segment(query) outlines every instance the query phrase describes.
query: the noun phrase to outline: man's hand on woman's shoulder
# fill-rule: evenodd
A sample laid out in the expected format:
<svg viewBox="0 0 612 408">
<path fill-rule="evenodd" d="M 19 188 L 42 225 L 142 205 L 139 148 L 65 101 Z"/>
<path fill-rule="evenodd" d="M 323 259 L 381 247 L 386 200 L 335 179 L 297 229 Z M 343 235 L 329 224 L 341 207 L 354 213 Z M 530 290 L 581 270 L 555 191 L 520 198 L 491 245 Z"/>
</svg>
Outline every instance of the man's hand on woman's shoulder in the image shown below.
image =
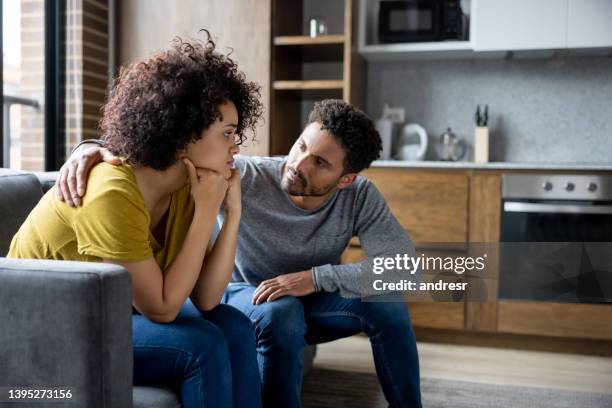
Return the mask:
<svg viewBox="0 0 612 408">
<path fill-rule="evenodd" d="M 81 199 L 85 193 L 87 185 L 87 178 L 89 171 L 93 165 L 103 161 L 112 164 L 117 165 L 121 164 L 120 158 L 114 155 L 107 149 L 93 143 L 84 143 L 75 150 L 64 164 L 59 171 L 59 175 L 56 181 L 57 192 L 58 198 L 71 206 L 75 207 L 81 204 Z"/>
</svg>

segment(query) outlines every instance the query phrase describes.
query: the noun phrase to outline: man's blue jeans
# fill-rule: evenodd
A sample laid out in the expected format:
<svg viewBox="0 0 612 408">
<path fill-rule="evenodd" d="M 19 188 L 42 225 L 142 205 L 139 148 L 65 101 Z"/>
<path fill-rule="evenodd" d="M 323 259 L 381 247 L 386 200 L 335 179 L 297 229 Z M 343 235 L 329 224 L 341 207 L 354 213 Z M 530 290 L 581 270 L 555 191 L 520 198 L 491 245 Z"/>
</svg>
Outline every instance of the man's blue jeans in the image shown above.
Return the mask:
<svg viewBox="0 0 612 408">
<path fill-rule="evenodd" d="M 344 298 L 335 293 L 317 293 L 298 298 L 289 296 L 254 306 L 251 301 L 255 287 L 245 283 L 236 283 L 228 286 L 221 302 L 233 306 L 245 313 L 255 325 L 259 368 L 262 379 L 264 407 L 301 407 L 302 361 L 303 349 L 308 344 L 322 343 L 364 332 L 370 338 L 376 370 L 385 396 L 391 407 L 421 407 L 418 357 L 415 337 L 405 302 L 397 297 L 392 301 L 383 302 Z"/>
<path fill-rule="evenodd" d="M 252 323 L 243 313 L 227 305 L 219 305 L 208 312 L 198 310 L 188 298 L 175 321 L 165 324 L 156 323 L 139 314 L 133 314 L 132 321 L 134 364 L 134 384 L 162 384 L 174 386 L 179 393 L 184 407 L 212 407 L 217 408 L 244 407 L 261 407 L 261 385 L 259 377 L 255 347 L 255 336 Z"/>
</svg>

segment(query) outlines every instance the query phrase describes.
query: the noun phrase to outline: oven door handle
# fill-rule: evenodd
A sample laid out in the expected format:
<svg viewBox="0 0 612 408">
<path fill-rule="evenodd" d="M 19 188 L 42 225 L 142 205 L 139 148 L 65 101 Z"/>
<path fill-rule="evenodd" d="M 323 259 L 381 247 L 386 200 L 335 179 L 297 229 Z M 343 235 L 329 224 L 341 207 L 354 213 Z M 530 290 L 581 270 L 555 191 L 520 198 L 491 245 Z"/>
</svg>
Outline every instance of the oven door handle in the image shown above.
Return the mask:
<svg viewBox="0 0 612 408">
<path fill-rule="evenodd" d="M 507 212 L 530 213 L 557 213 L 580 214 L 612 214 L 612 205 L 586 205 L 564 204 L 527 203 L 525 202 L 506 201 L 504 204 L 504 211 Z"/>
</svg>

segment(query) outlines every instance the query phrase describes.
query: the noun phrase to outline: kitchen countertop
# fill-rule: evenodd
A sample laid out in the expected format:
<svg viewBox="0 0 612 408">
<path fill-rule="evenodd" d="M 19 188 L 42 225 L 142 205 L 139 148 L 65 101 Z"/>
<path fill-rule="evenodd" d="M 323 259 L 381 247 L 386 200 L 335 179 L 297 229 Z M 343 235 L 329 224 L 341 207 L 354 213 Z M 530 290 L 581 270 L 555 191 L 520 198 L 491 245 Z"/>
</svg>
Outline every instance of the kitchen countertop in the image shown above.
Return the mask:
<svg viewBox="0 0 612 408">
<path fill-rule="evenodd" d="M 510 170 L 571 170 L 602 171 L 612 171 L 612 163 L 539 163 L 517 162 L 500 162 L 478 163 L 463 161 L 452 162 L 444 161 L 413 161 L 391 160 L 377 160 L 372 163 L 371 167 L 376 168 L 420 168 L 443 169 L 481 169 L 485 170 L 489 169 Z"/>
</svg>

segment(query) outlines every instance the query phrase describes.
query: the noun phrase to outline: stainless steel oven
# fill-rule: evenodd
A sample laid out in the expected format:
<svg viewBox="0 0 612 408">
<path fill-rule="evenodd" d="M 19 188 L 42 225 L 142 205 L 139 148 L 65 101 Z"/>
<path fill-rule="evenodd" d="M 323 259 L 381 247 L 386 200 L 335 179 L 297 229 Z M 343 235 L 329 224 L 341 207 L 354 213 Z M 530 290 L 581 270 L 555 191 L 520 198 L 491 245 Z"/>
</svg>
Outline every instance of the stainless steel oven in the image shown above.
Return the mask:
<svg viewBox="0 0 612 408">
<path fill-rule="evenodd" d="M 502 178 L 502 204 L 499 297 L 505 299 L 540 300 L 596 303 L 609 301 L 612 296 L 610 289 L 612 278 L 612 177 L 595 175 L 554 174 L 504 174 Z"/>
</svg>

